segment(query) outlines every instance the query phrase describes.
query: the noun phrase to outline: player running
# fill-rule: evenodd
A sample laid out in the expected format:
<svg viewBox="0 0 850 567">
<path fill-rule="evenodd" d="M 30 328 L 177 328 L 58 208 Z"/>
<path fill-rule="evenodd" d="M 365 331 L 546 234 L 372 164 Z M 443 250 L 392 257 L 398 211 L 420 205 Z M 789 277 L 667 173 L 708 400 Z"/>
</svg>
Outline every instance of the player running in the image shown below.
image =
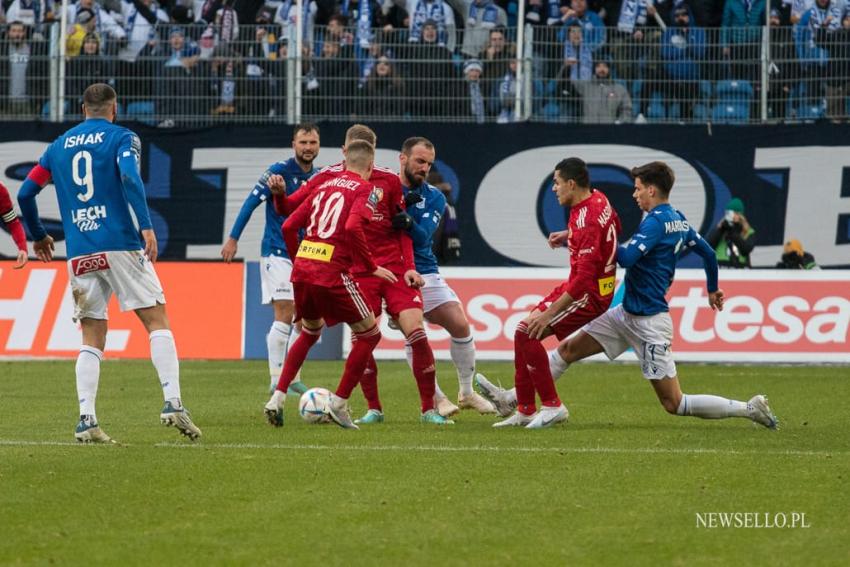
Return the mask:
<svg viewBox="0 0 850 567">
<path fill-rule="evenodd" d="M 262 304 L 271 304 L 274 310 L 274 320 L 267 336 L 267 345 L 270 380 L 270 390 L 273 391 L 278 381 L 288 346 L 296 340 L 299 328 L 293 325 L 293 294 L 290 279 L 292 264 L 281 233 L 281 226 L 286 218 L 276 212 L 268 182 L 273 175 L 282 177 L 286 194 L 292 194 L 318 171 L 312 165 L 320 150 L 319 127 L 310 123 L 296 125 L 293 133 L 292 148 L 295 156 L 287 160 L 270 165 L 259 179 L 246 199 L 221 251 L 221 255 L 226 263 L 230 263 L 237 253 L 238 241 L 254 210 L 265 201 L 265 226 L 261 247 L 261 265 Z M 297 376 L 290 386 L 290 393 L 304 393 L 307 388 Z"/>
<path fill-rule="evenodd" d="M 468 320 L 457 296 L 440 275 L 436 258 L 432 250 L 432 236 L 439 224 L 446 206 L 446 199 L 440 190 L 424 182 L 435 160 L 435 149 L 433 143 L 423 137 L 413 137 L 404 141 L 400 155 L 400 178 L 405 194 L 406 211 L 399 211 L 392 219 L 393 228 L 408 231 L 413 242 L 415 267 L 425 282 L 422 291 L 424 317 L 431 323 L 438 325 L 448 331 L 451 337 L 450 355 L 457 371 L 459 384 L 458 405 L 453 405 L 435 383 L 435 402 L 437 411 L 446 418 L 461 409 L 474 409 L 483 414 L 495 413 L 495 406 L 472 390 L 472 384 L 475 373 L 475 347 Z M 369 409 L 366 414 L 355 422 L 361 424 L 379 423 L 385 420 L 378 394 L 377 377 L 377 368 L 371 366 L 361 381 L 361 387 L 367 399 Z M 408 362 L 412 367 L 412 353 L 409 347 L 405 349 Z"/>
<path fill-rule="evenodd" d="M 74 437 L 81 442 L 111 443 L 111 439 L 99 426 L 95 411 L 95 401 L 107 331 L 107 305 L 112 293 L 116 294 L 122 311 L 133 309 L 149 333 L 152 361 L 163 389 L 165 404 L 160 415 L 162 423 L 173 426 L 192 440 L 201 437 L 201 431 L 192 421 L 181 400 L 178 359 L 174 340 L 166 314 L 163 290 L 153 267 L 158 251 L 139 171 L 141 142 L 132 131 L 113 124 L 117 111 L 117 95 L 106 83 L 88 86 L 83 95 L 84 122 L 70 129 L 50 145 L 28 175 L 18 195 L 21 211 L 33 237 L 35 254 L 45 263 L 53 258 L 54 242 L 39 219 L 36 196 L 52 177 L 56 190 L 67 245 L 69 277 L 75 304 L 74 317 L 82 326 L 82 346 L 76 362 L 76 375 L 80 414 Z M 131 208 L 138 221 L 138 230 L 130 213 Z"/>
<path fill-rule="evenodd" d="M 302 332 L 292 346 L 283 367 L 277 387 L 264 409 L 268 421 L 275 426 L 283 426 L 283 407 L 288 387 L 303 363 L 309 350 L 318 339 L 324 324 L 348 323 L 356 340 L 345 364 L 345 368 L 336 392 L 331 399 L 329 414 L 342 428 L 359 429 L 351 420 L 348 408 L 348 397 L 359 381 L 368 360 L 381 337 L 375 318 L 349 271 L 354 261 L 367 268 L 377 278 L 395 282 L 395 276 L 390 271 L 375 265 L 367 244 L 363 228 L 375 212 L 381 193 L 367 181 L 373 169 L 374 147 L 365 142 L 355 141 L 348 145 L 346 169 L 316 187 L 309 199 L 292 214 L 283 225 L 283 233 L 290 256 L 295 259 L 292 276 L 296 313 L 302 324 Z M 305 228 L 304 239 L 298 245 L 298 233 Z"/>
<path fill-rule="evenodd" d="M 8 190 L 1 182 L 0 184 L 0 217 L 10 232 L 18 250 L 16 262 L 13 266 L 13 269 L 21 269 L 27 263 L 28 259 L 27 241 L 24 229 L 20 219 L 16 215 Z"/>
<path fill-rule="evenodd" d="M 660 402 L 667 412 L 674 415 L 715 419 L 733 417 L 746 418 L 775 430 L 779 422 L 770 410 L 766 396 L 756 395 L 747 402 L 732 400 L 712 395 L 688 395 L 681 392 L 671 348 L 673 328 L 665 295 L 673 281 L 677 257 L 683 249 L 691 249 L 702 257 L 707 278 L 708 304 L 713 309 L 722 310 L 724 295 L 718 284 L 718 266 L 714 251 L 690 225 L 682 213 L 672 208 L 668 197 L 674 183 L 674 172 L 664 162 L 653 162 L 630 170 L 635 186 L 633 196 L 639 207 L 647 213 L 634 235 L 617 250 L 617 262 L 626 269 L 624 301 L 589 323 L 574 337 L 559 347 L 568 364 L 603 351 L 612 360 L 631 347 L 640 361 L 643 376 L 650 381 Z"/>
</svg>

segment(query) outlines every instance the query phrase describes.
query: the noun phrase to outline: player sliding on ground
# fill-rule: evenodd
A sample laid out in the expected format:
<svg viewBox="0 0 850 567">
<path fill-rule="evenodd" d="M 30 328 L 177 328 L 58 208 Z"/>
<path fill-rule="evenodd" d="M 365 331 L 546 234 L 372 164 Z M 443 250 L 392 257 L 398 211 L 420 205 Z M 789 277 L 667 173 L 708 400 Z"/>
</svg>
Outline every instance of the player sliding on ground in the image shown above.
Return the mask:
<svg viewBox="0 0 850 567">
<path fill-rule="evenodd" d="M 682 213 L 674 209 L 669 202 L 669 195 L 674 183 L 674 174 L 668 165 L 662 162 L 653 162 L 631 170 L 634 181 L 634 198 L 640 209 L 647 213 L 636 232 L 617 252 L 617 262 L 626 269 L 624 299 L 622 304 L 606 312 L 586 325 L 578 334 L 561 345 L 559 350 L 567 364 L 603 352 L 612 360 L 631 347 L 640 361 L 643 376 L 650 381 L 659 400 L 667 412 L 674 415 L 715 419 L 733 417 L 746 418 L 774 430 L 779 422 L 771 411 L 766 396 L 756 395 L 747 402 L 732 400 L 713 395 L 689 395 L 681 392 L 671 348 L 673 328 L 665 295 L 673 281 L 677 257 L 687 247 L 702 257 L 707 278 L 708 302 L 712 309 L 722 310 L 724 295 L 718 284 L 718 268 L 714 251 L 689 224 Z M 516 415 L 512 418 L 517 426 L 530 419 L 521 404 Z M 531 336 L 543 335 L 544 329 L 538 326 L 528 331 Z"/>
<path fill-rule="evenodd" d="M 348 398 L 358 383 L 368 361 L 381 336 L 374 315 L 350 273 L 351 266 L 355 262 L 369 270 L 377 278 L 395 282 L 395 276 L 388 270 L 375 265 L 367 244 L 363 227 L 373 215 L 379 199 L 379 191 L 367 181 L 373 169 L 374 149 L 368 142 L 356 141 L 348 145 L 346 157 L 346 170 L 337 173 L 314 187 L 310 195 L 290 216 L 283 225 L 283 234 L 290 257 L 295 259 L 292 275 L 296 315 L 302 325 L 302 332 L 289 351 L 276 389 L 264 409 L 267 420 L 275 426 L 283 426 L 283 408 L 288 388 L 302 365 L 310 348 L 317 342 L 324 324 L 348 323 L 356 340 L 349 355 L 338 387 L 329 404 L 330 417 L 343 428 L 358 429 L 351 419 L 348 407 Z M 298 233 L 306 228 L 302 242 L 298 245 Z"/>
<path fill-rule="evenodd" d="M 83 94 L 84 122 L 69 130 L 50 145 L 27 177 L 18 195 L 22 213 L 33 237 L 35 254 L 44 262 L 52 260 L 54 244 L 40 220 L 35 198 L 52 177 L 56 189 L 66 242 L 71 285 L 74 301 L 74 319 L 80 322 L 82 330 L 82 346 L 76 362 L 76 372 L 80 417 L 75 433 L 77 441 L 107 443 L 113 441 L 99 426 L 95 411 L 95 401 L 107 332 L 107 306 L 112 293 L 116 294 L 122 311 L 133 309 L 149 333 L 151 357 L 162 387 L 165 403 L 160 415 L 162 423 L 174 426 L 193 441 L 202 435 L 181 403 L 179 367 L 175 343 L 166 314 L 164 293 L 153 266 L 157 256 L 157 241 L 151 222 L 139 169 L 141 142 L 132 131 L 112 124 L 117 112 L 117 95 L 109 85 L 93 84 Z M 131 207 L 138 221 L 138 230 L 129 211 Z"/>
</svg>

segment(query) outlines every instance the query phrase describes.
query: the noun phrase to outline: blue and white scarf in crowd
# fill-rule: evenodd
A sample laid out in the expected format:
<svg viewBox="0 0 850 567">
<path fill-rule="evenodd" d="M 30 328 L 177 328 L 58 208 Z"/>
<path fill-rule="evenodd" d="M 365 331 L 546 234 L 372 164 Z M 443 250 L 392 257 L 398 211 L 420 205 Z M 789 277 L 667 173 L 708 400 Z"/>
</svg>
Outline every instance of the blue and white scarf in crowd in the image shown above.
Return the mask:
<svg viewBox="0 0 850 567">
<path fill-rule="evenodd" d="M 409 37 L 409 42 L 419 42 L 421 39 L 422 29 L 426 21 L 432 20 L 437 24 L 438 36 L 438 43 L 445 46 L 447 37 L 445 15 L 445 8 L 443 0 L 418 0 L 412 15 L 412 24 Z"/>
<path fill-rule="evenodd" d="M 617 26 L 618 30 L 622 32 L 632 33 L 636 25 L 643 25 L 646 23 L 647 15 L 646 3 L 654 3 L 653 0 L 623 0 Z"/>
<path fill-rule="evenodd" d="M 485 122 L 485 107 L 484 98 L 481 92 L 481 87 L 479 81 L 469 81 L 469 90 L 472 116 L 474 117 L 476 122 L 480 124 Z"/>
<path fill-rule="evenodd" d="M 593 75 L 593 70 L 592 51 L 584 42 L 577 47 L 570 42 L 565 43 L 564 58 L 567 60 L 577 60 L 576 64 L 569 66 L 569 78 L 575 80 L 590 80 Z"/>
<path fill-rule="evenodd" d="M 357 18 L 355 39 L 359 47 L 363 49 L 367 49 L 374 39 L 372 28 L 372 6 L 370 0 L 359 0 L 358 8 L 354 10 L 350 10 L 350 0 L 344 0 L 341 10 L 341 14 L 348 17 L 350 11 Z"/>
<path fill-rule="evenodd" d="M 837 30 L 841 27 L 842 19 L 842 8 L 833 0 L 826 9 L 821 9 L 816 3 L 810 10 L 811 15 L 809 22 L 809 27 L 814 31 L 820 29 L 825 29 L 831 32 Z M 831 16 L 829 24 L 824 28 L 822 24 Z"/>
<path fill-rule="evenodd" d="M 284 37 L 292 41 L 295 41 L 296 27 L 297 23 L 295 18 L 290 18 L 290 12 L 295 2 L 292 0 L 285 0 L 278 9 L 278 17 L 280 21 L 287 22 L 292 28 L 284 31 Z M 310 6 L 310 0 L 302 0 L 302 38 L 305 42 L 309 42 L 310 35 L 308 29 Z"/>
<path fill-rule="evenodd" d="M 498 23 L 499 12 L 497 7 L 492 0 L 474 0 L 469 7 L 469 16 L 467 22 L 468 26 L 474 26 L 478 25 L 478 20 L 479 14 L 483 14 L 481 18 L 481 27 L 486 28 L 495 27 Z"/>
</svg>

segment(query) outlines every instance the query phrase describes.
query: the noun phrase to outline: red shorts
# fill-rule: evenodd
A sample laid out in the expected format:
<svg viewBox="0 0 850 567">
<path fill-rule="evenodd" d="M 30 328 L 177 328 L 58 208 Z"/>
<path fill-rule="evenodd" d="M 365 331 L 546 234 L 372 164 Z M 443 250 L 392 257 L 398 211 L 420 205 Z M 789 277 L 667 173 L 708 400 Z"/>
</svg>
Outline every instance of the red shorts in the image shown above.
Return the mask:
<svg viewBox="0 0 850 567">
<path fill-rule="evenodd" d="M 402 277 L 397 274 L 398 282 L 392 283 L 372 275 L 357 276 L 357 281 L 363 294 L 372 310 L 376 315 L 380 315 L 382 308 L 382 298 L 386 303 L 387 313 L 396 320 L 400 312 L 413 308 L 423 310 L 422 296 L 420 291 L 407 285 Z"/>
<path fill-rule="evenodd" d="M 293 286 L 295 309 L 295 320 L 304 319 L 311 320 L 324 319 L 325 324 L 329 327 L 341 322 L 352 324 L 358 322 L 373 314 L 369 307 L 355 280 L 348 276 L 343 276 L 344 285 L 329 287 L 320 286 L 307 282 L 293 282 Z"/>
<path fill-rule="evenodd" d="M 587 292 L 580 297 L 575 299 L 567 309 L 555 315 L 549 325 L 555 334 L 558 340 L 562 340 L 570 335 L 600 315 L 608 309 L 612 295 L 608 296 L 608 301 L 601 303 Z M 552 290 L 535 308 L 540 311 L 544 311 L 567 291 L 567 285 L 564 283 Z"/>
</svg>

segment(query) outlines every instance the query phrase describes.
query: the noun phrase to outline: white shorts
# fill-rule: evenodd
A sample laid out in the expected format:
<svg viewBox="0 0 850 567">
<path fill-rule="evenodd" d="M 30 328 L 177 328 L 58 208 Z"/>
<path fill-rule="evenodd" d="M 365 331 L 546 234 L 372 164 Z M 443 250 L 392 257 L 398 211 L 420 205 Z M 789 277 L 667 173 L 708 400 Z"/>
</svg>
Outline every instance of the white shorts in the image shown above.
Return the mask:
<svg viewBox="0 0 850 567">
<path fill-rule="evenodd" d="M 292 262 L 288 259 L 278 256 L 261 257 L 260 267 L 261 271 L 262 304 L 268 304 L 273 301 L 282 300 L 294 300 L 294 295 L 291 282 Z"/>
<path fill-rule="evenodd" d="M 456 294 L 447 284 L 440 274 L 435 273 L 433 274 L 423 274 L 422 276 L 425 283 L 421 290 L 423 301 L 423 311 L 426 313 L 448 302 L 454 302 L 461 303 Z"/>
<path fill-rule="evenodd" d="M 602 314 L 581 329 L 598 341 L 603 348 L 607 357 L 613 360 L 631 346 L 640 362 L 643 376 L 648 379 L 659 379 L 676 376 L 676 368 L 672 353 L 671 345 L 673 334 L 673 325 L 669 313 L 665 312 L 649 316 L 638 316 L 627 313 L 620 304 Z"/>
<path fill-rule="evenodd" d="M 135 251 L 109 251 L 69 259 L 67 263 L 70 282 L 75 306 L 74 321 L 86 318 L 106 320 L 108 303 L 114 292 L 117 297 L 121 311 L 152 307 L 158 304 L 166 304 L 162 287 L 151 262 L 146 259 L 141 249 Z"/>
</svg>

